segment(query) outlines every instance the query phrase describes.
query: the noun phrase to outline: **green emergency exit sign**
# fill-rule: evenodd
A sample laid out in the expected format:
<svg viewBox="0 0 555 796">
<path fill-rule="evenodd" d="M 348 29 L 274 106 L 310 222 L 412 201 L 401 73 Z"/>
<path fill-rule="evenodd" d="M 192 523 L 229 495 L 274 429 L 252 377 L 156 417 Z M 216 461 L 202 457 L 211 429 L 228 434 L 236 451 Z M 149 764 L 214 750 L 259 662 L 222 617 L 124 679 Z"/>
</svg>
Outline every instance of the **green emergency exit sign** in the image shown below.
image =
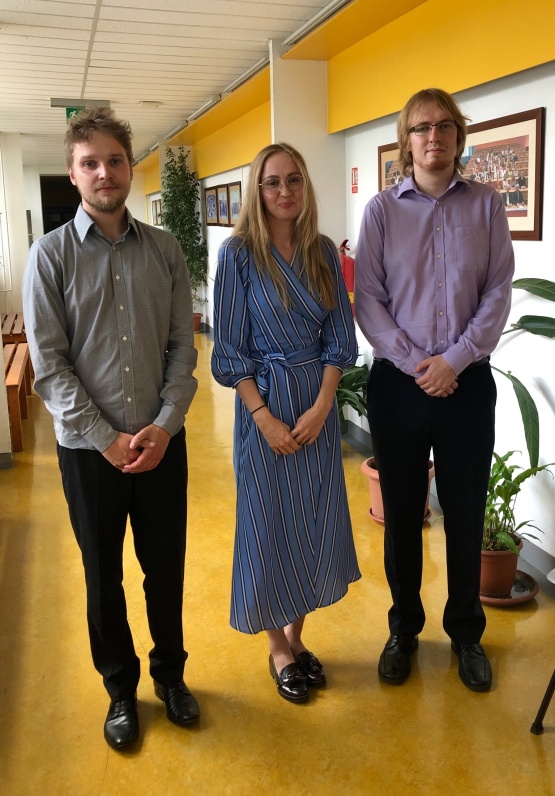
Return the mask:
<svg viewBox="0 0 555 796">
<path fill-rule="evenodd" d="M 80 112 L 83 108 L 83 106 L 79 106 L 81 107 L 66 107 L 66 120 L 68 120 L 73 116 L 74 116 Z"/>
</svg>

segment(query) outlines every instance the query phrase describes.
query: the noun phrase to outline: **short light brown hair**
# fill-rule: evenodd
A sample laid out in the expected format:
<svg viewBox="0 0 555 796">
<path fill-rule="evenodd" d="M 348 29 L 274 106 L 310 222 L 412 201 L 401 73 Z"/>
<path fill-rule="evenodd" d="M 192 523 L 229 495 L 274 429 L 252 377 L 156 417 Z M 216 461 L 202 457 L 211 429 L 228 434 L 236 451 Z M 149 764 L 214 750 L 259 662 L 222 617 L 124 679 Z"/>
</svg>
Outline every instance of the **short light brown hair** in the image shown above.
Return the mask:
<svg viewBox="0 0 555 796">
<path fill-rule="evenodd" d="M 454 163 L 455 170 L 460 172 L 464 170 L 460 159 L 465 147 L 468 117 L 463 115 L 457 102 L 451 95 L 441 89 L 435 88 L 428 88 L 418 92 L 411 97 L 401 111 L 397 123 L 397 138 L 400 151 L 400 163 L 403 176 L 410 176 L 413 172 L 412 153 L 407 150 L 410 135 L 409 131 L 414 114 L 423 106 L 431 102 L 435 103 L 446 112 L 447 117 L 455 122 L 457 129 L 457 150 Z"/>
<path fill-rule="evenodd" d="M 115 118 L 114 113 L 110 108 L 89 107 L 84 109 L 74 116 L 70 117 L 64 140 L 64 148 L 67 167 L 71 168 L 73 164 L 74 145 L 79 143 L 88 142 L 94 133 L 101 133 L 113 137 L 123 148 L 127 156 L 130 165 L 133 165 L 134 160 L 131 142 L 132 134 L 129 123 Z"/>
</svg>

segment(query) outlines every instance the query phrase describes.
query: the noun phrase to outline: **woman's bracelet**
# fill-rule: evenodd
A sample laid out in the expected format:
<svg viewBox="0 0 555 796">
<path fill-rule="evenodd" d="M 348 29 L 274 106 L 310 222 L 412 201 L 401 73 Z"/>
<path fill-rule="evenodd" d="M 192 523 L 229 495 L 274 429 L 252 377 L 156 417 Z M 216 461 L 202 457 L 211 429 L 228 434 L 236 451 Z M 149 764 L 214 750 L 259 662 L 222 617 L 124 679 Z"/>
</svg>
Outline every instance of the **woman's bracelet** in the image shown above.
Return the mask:
<svg viewBox="0 0 555 796">
<path fill-rule="evenodd" d="M 258 411 L 263 408 L 266 408 L 266 404 L 264 402 L 263 404 L 251 411 L 251 416 L 255 414 Z"/>
</svg>

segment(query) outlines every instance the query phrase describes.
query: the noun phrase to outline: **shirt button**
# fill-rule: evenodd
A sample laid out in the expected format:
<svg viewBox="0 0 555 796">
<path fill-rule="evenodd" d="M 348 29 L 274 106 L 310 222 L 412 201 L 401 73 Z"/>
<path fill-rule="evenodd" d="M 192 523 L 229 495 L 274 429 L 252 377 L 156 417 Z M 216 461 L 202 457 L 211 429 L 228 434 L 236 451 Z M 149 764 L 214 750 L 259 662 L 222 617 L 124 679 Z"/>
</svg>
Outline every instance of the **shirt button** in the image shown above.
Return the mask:
<svg viewBox="0 0 555 796">
<path fill-rule="evenodd" d="M 440 288 L 443 287 L 443 283 L 441 282 L 439 282 L 438 285 Z"/>
<path fill-rule="evenodd" d="M 118 273 L 115 278 L 117 279 L 115 280 L 120 280 L 120 276 Z"/>
<path fill-rule="evenodd" d="M 123 336 L 122 339 L 123 341 L 127 341 L 128 337 L 127 339 L 127 336 Z"/>
<path fill-rule="evenodd" d="M 128 372 L 129 372 L 129 367 L 125 367 L 125 371 Z"/>
<path fill-rule="evenodd" d="M 119 309 L 122 310 L 124 310 L 124 306 L 122 305 L 120 305 Z"/>
<path fill-rule="evenodd" d="M 443 344 L 444 342 L 443 338 L 441 341 L 440 339 L 440 343 Z"/>
<path fill-rule="evenodd" d="M 441 259 L 441 254 L 437 254 L 437 259 Z"/>
<path fill-rule="evenodd" d="M 437 232 L 441 231 L 441 227 L 437 226 L 436 229 L 436 231 L 439 231 Z"/>
<path fill-rule="evenodd" d="M 443 317 L 444 313 L 445 312 L 441 311 L 439 313 L 440 317 Z"/>
<path fill-rule="evenodd" d="M 116 246 L 114 246 L 116 245 L 112 246 L 112 251 L 115 251 L 116 250 Z"/>
<path fill-rule="evenodd" d="M 127 400 L 128 402 L 132 402 L 132 398 L 130 397 L 128 397 Z"/>
</svg>

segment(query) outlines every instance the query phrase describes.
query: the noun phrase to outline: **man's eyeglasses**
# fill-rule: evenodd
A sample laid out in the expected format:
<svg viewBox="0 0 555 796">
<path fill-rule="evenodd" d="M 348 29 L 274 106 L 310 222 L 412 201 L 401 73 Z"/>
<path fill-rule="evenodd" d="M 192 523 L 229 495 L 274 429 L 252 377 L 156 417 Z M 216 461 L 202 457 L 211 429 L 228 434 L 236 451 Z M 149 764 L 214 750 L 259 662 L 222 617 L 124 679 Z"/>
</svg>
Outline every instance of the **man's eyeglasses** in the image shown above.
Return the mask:
<svg viewBox="0 0 555 796">
<path fill-rule="evenodd" d="M 418 136 L 424 136 L 429 135 L 433 128 L 437 128 L 438 133 L 447 134 L 455 130 L 457 126 L 455 122 L 446 120 L 438 123 L 432 124 L 431 123 L 415 125 L 408 130 L 409 133 L 413 133 Z"/>
<path fill-rule="evenodd" d="M 269 194 L 278 194 L 282 189 L 282 185 L 285 185 L 290 191 L 295 191 L 301 188 L 304 182 L 303 176 L 299 174 L 289 176 L 284 182 L 274 177 L 268 178 L 259 184 L 264 191 Z"/>
</svg>

